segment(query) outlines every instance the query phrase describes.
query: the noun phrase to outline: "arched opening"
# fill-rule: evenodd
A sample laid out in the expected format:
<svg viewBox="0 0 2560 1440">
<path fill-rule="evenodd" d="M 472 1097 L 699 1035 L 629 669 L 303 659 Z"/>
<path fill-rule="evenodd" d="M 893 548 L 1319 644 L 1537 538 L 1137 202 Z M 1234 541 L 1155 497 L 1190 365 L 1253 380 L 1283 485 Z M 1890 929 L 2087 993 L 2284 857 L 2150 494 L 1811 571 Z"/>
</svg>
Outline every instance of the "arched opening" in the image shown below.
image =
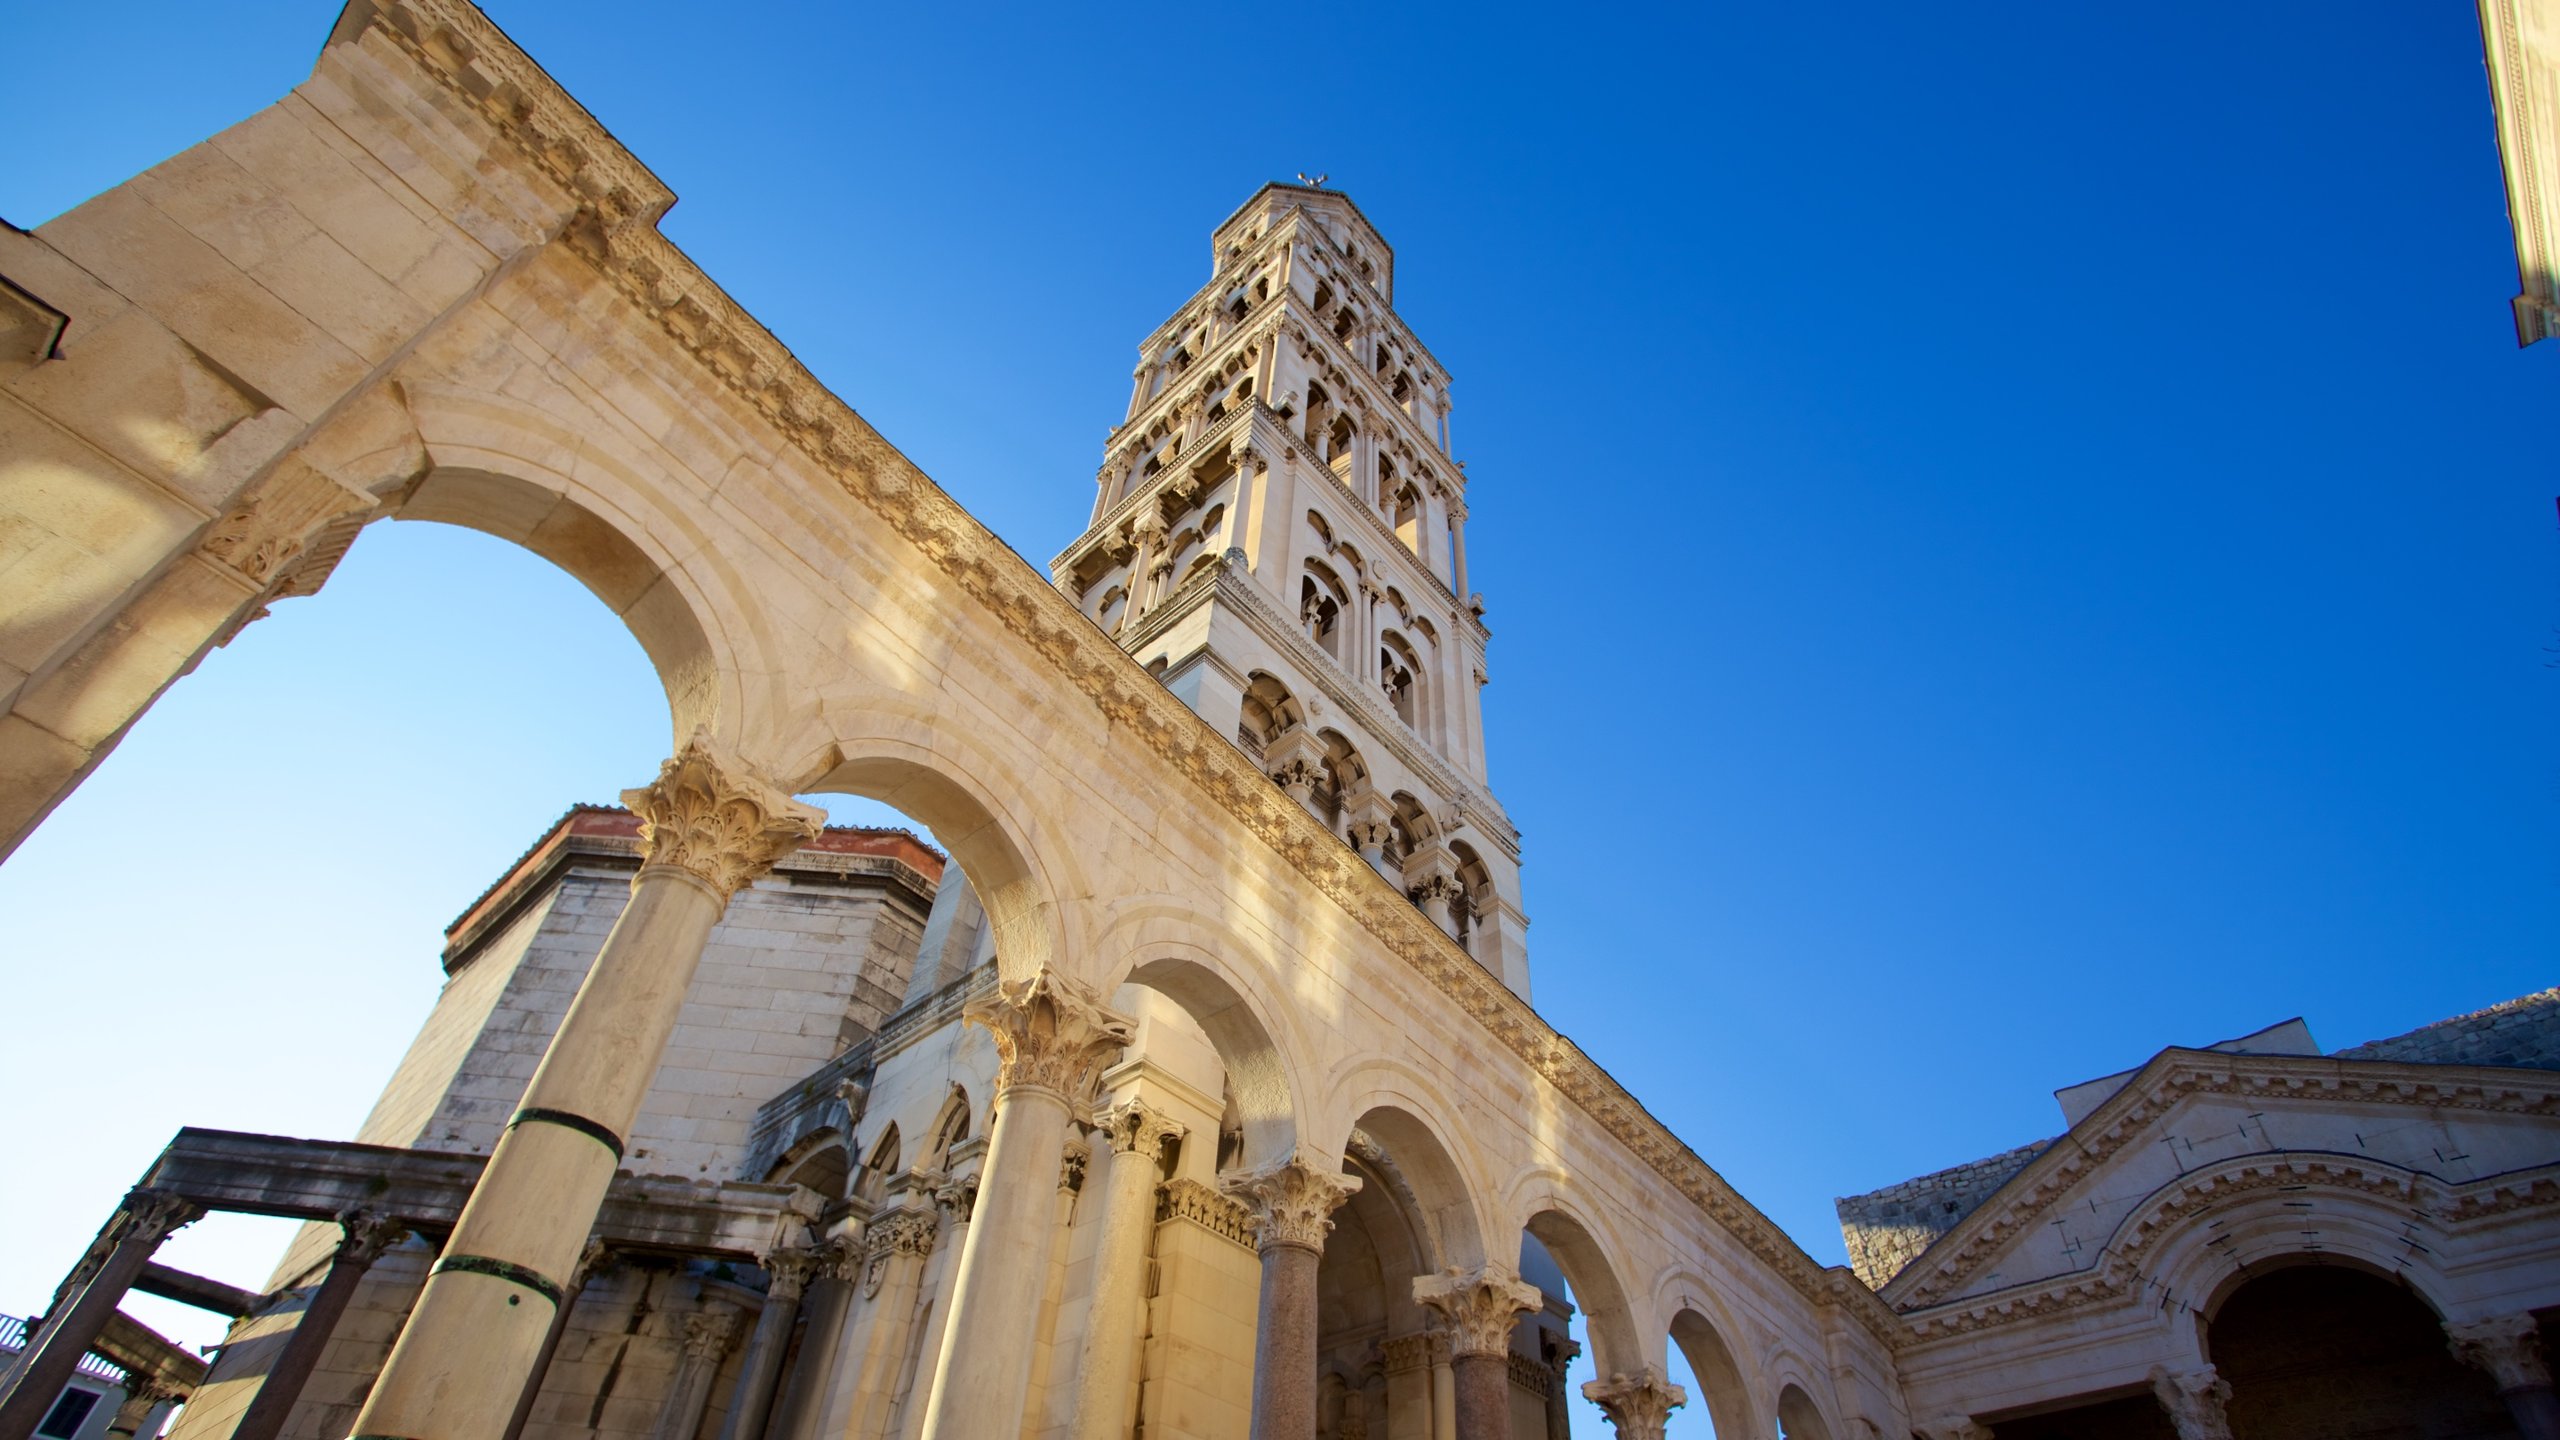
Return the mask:
<svg viewBox="0 0 2560 1440">
<path fill-rule="evenodd" d="M 1759 1433 L 1752 1419 L 1749 1394 L 1732 1351 L 1715 1325 L 1697 1309 L 1681 1308 L 1670 1323 L 1672 1381 L 1683 1385 L 1689 1395 L 1688 1404 L 1674 1415 L 1672 1433 L 1686 1440 L 1705 1435 L 1741 1440 Z"/>
<path fill-rule="evenodd" d="M 1323 777 L 1316 790 L 1318 812 L 1338 834 L 1343 823 L 1342 809 L 1344 798 L 1367 784 L 1369 774 L 1367 766 L 1352 743 L 1338 731 L 1327 729 L 1318 734 L 1324 746 Z"/>
<path fill-rule="evenodd" d="M 1464 840 L 1451 841 L 1449 847 L 1456 864 L 1457 894 L 1450 903 L 1458 942 L 1478 959 L 1490 959 L 1479 950 L 1479 939 L 1486 934 L 1484 919 L 1491 914 L 1498 900 L 1493 888 L 1490 870 L 1474 847 Z"/>
<path fill-rule="evenodd" d="M 2456 1361 L 2437 1315 L 2406 1286 L 2363 1269 L 2341 1264 L 2298 1264 L 2265 1272 L 2241 1285 L 2215 1311 L 2207 1328 L 2209 1360 L 2232 1391 L 2226 1409 L 2234 1434 L 2246 1436 L 2322 1436 L 2344 1440 L 2413 1435 L 2510 1436 L 2517 1432 L 2489 1374 Z"/>
<path fill-rule="evenodd" d="M 1831 1440 L 1829 1427 L 1809 1395 L 1800 1387 L 1791 1383 L 1782 1390 L 1777 1403 L 1779 1440 Z"/>
<path fill-rule="evenodd" d="M 1381 636 L 1377 661 L 1377 683 L 1399 717 L 1409 726 L 1417 726 L 1422 704 L 1419 675 L 1423 672 L 1421 663 L 1408 643 L 1400 636 L 1390 633 Z"/>
<path fill-rule="evenodd" d="M 1244 693 L 1238 731 L 1238 743 L 1250 755 L 1259 760 L 1264 758 L 1271 743 L 1303 723 L 1303 712 L 1295 698 L 1282 682 L 1266 672 L 1253 671 Z"/>
<path fill-rule="evenodd" d="M 1482 1255 L 1476 1219 L 1455 1163 L 1429 1126 L 1401 1106 L 1385 1105 L 1367 1111 L 1353 1128 L 1344 1151 L 1343 1170 L 1361 1180 L 1361 1188 L 1336 1213 L 1318 1270 L 1318 1363 L 1321 1434 L 1339 1435 L 1354 1414 L 1373 1440 L 1428 1440 L 1435 1432 L 1435 1406 L 1446 1405 L 1449 1351 L 1430 1312 L 1412 1298 L 1414 1280 Z"/>
<path fill-rule="evenodd" d="M 1591 1406 L 1580 1396 L 1579 1383 L 1599 1375 L 1634 1373 L 1644 1366 L 1644 1356 L 1624 1289 L 1600 1245 L 1580 1220 L 1551 1206 L 1536 1212 L 1524 1227 L 1518 1259 L 1519 1274 L 1547 1297 L 1547 1305 L 1515 1329 L 1513 1377 L 1515 1391 L 1529 1391 L 1546 1413 L 1560 1415 Z M 1589 1433 L 1610 1434 L 1605 1418 L 1592 1414 L 1584 1427 Z M 1514 1411 L 1528 1408 L 1516 1394 Z"/>
<path fill-rule="evenodd" d="M 794 1146 L 791 1154 L 768 1175 L 768 1182 L 803 1186 L 817 1193 L 830 1203 L 848 1198 L 851 1179 L 850 1159 L 842 1136 L 829 1130 L 819 1132 Z"/>
</svg>

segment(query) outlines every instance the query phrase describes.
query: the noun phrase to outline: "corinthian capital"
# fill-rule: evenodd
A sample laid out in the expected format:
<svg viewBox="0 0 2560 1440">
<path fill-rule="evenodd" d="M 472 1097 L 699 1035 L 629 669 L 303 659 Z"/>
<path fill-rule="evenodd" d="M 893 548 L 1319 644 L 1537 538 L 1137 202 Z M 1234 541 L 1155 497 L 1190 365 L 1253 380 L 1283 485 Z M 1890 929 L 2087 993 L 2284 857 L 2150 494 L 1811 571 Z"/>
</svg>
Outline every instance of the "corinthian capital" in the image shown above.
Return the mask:
<svg viewBox="0 0 2560 1440">
<path fill-rule="evenodd" d="M 1185 1134 L 1185 1127 L 1139 1099 L 1131 1098 L 1114 1105 L 1098 1117 L 1097 1126 L 1116 1155 L 1139 1154 L 1151 1162 L 1158 1157 L 1164 1143 Z"/>
<path fill-rule="evenodd" d="M 2208 1365 L 2198 1369 L 2174 1374 L 2156 1369 L 2149 1376 L 2153 1393 L 2172 1423 L 2179 1440 L 2234 1440 L 2226 1411 L 2232 1388 Z"/>
<path fill-rule="evenodd" d="M 1650 1367 L 1634 1374 L 1615 1374 L 1583 1384 L 1583 1397 L 1600 1407 L 1612 1422 L 1618 1440 L 1662 1440 L 1671 1410 L 1684 1406 L 1687 1398 L 1684 1388 L 1667 1380 L 1660 1372 Z"/>
<path fill-rule="evenodd" d="M 646 788 L 624 791 L 622 802 L 640 818 L 647 868 L 666 866 L 683 870 L 709 885 L 723 901 L 770 870 L 781 858 L 821 833 L 825 815 L 718 757 L 705 733 L 699 731 L 665 764 L 655 782 Z"/>
<path fill-rule="evenodd" d="M 1089 1096 L 1104 1066 L 1131 1042 L 1132 1022 L 1104 1007 L 1091 988 L 1054 970 L 1044 969 L 1030 979 L 1000 984 L 996 995 L 972 1002 L 964 1011 L 963 1019 L 990 1030 L 1000 1055 L 999 1094 L 1021 1086 L 1047 1090 L 1074 1105 Z"/>
<path fill-rule="evenodd" d="M 1523 1281 L 1512 1269 L 1495 1261 L 1471 1272 L 1456 1267 L 1412 1280 L 1414 1301 L 1434 1311 L 1449 1330 L 1453 1355 L 1507 1355 L 1511 1332 L 1520 1315 L 1541 1308 L 1545 1298 L 1538 1288 Z"/>
<path fill-rule="evenodd" d="M 1301 1155 L 1278 1165 L 1228 1178 L 1222 1184 L 1226 1192 L 1245 1206 L 1258 1251 L 1290 1246 L 1321 1253 L 1326 1235 L 1332 1230 L 1331 1213 L 1363 1187 L 1360 1178 L 1310 1163 Z"/>
<path fill-rule="evenodd" d="M 2448 1322 L 2445 1327 L 2455 1358 L 2490 1374 L 2501 1391 L 2553 1386 L 2553 1377 L 2542 1348 L 2538 1326 L 2531 1315 L 2518 1313 L 2459 1323 Z"/>
</svg>

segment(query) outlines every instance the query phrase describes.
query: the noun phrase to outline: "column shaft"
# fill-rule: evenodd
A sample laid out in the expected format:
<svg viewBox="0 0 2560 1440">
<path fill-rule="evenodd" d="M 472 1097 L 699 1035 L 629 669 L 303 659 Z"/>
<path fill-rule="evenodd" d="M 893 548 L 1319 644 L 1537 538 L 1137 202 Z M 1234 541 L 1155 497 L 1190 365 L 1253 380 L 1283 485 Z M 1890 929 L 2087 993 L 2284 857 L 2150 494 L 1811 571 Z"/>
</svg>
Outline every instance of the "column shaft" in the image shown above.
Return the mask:
<svg viewBox="0 0 2560 1440">
<path fill-rule="evenodd" d="M 1456 1440 L 1510 1440 L 1509 1372 L 1507 1355 L 1461 1353 L 1454 1356 L 1451 1363 L 1454 1390 Z"/>
<path fill-rule="evenodd" d="M 936 1225 L 931 1210 L 910 1210 L 876 1220 L 868 1237 L 871 1263 L 880 1277 L 868 1303 L 874 1308 L 864 1338 L 849 1422 L 844 1432 L 848 1440 L 881 1440 L 897 1400 L 897 1380 L 911 1340 L 924 1268 L 933 1246 Z"/>
<path fill-rule="evenodd" d="M 344 1222 L 347 1230 L 325 1277 L 306 1305 L 283 1349 L 270 1368 L 232 1434 L 232 1440 L 274 1440 L 284 1426 L 362 1280 L 381 1251 L 407 1232 L 396 1227 L 352 1217 Z"/>
<path fill-rule="evenodd" d="M 740 1374 L 719 1435 L 721 1440 L 761 1440 L 788 1339 L 799 1314 L 801 1297 L 813 1256 L 803 1249 L 769 1256 L 765 1266 L 769 1277 L 767 1295 L 741 1364 Z"/>
<path fill-rule="evenodd" d="M 604 1253 L 600 1245 L 591 1244 L 583 1256 L 578 1271 L 566 1288 L 562 1304 L 556 1307 L 541 1348 L 521 1390 L 502 1440 L 519 1440 L 538 1402 L 545 1378 L 561 1344 L 578 1299 L 595 1270 L 603 1261 Z"/>
<path fill-rule="evenodd" d="M 419 1440 L 478 1440 L 504 1432 L 622 1156 L 622 1144 L 654 1076 L 710 934 L 730 896 L 820 829 L 823 814 L 727 767 L 698 733 L 649 786 L 623 797 L 642 818 L 649 851 L 624 909 L 575 997 L 463 1210 L 354 1427 L 355 1433 Z"/>
<path fill-rule="evenodd" d="M 928 1398 L 923 1434 L 930 1440 L 967 1440 L 1010 1434 L 1020 1425 L 1028 1397 L 1029 1366 L 1055 1239 L 1054 1196 L 1058 1159 L 1071 1112 L 1065 1096 L 1046 1088 L 1019 1085 L 999 1095 L 973 1218 L 959 1263 L 941 1361 Z"/>
<path fill-rule="evenodd" d="M 1455 1379 L 1450 1359 L 1445 1353 L 1435 1353 L 1431 1364 L 1432 1440 L 1455 1440 L 1458 1434 L 1456 1418 L 1457 1410 Z"/>
<path fill-rule="evenodd" d="M 139 1191 L 128 1197 L 117 1220 L 110 1222 L 110 1230 L 120 1232 L 103 1262 L 47 1318 L 41 1332 L 20 1360 L 0 1398 L 0 1440 L 29 1440 L 131 1286 L 167 1234 L 202 1214 L 200 1207 L 170 1197 Z"/>
<path fill-rule="evenodd" d="M 1078 1383 L 1074 1433 L 1077 1440 L 1124 1440 L 1130 1429 L 1134 1396 L 1133 1382 L 1144 1324 L 1146 1259 L 1155 1221 L 1158 1154 L 1164 1139 L 1178 1131 L 1143 1105 L 1133 1102 L 1116 1107 L 1105 1118 L 1103 1127 L 1113 1147 L 1105 1198 L 1104 1229 L 1094 1260 L 1091 1300 Z"/>
<path fill-rule="evenodd" d="M 845 1341 L 860 1268 L 860 1256 L 855 1242 L 841 1237 L 822 1247 L 822 1259 L 802 1305 L 807 1314 L 797 1360 L 767 1430 L 773 1440 L 815 1440 Z"/>
<path fill-rule="evenodd" d="M 1281 1243 L 1262 1247 L 1252 1404 L 1251 1440 L 1315 1440 L 1317 1429 L 1316 1318 L 1319 1251 Z"/>
</svg>

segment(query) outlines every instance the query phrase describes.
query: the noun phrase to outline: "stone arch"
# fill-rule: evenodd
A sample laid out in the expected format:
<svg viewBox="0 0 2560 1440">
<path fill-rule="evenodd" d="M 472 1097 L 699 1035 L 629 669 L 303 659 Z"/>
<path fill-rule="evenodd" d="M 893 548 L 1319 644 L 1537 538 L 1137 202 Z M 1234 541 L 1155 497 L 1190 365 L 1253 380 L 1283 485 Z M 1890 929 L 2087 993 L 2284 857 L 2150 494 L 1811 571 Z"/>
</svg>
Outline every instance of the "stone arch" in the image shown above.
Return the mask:
<svg viewBox="0 0 2560 1440">
<path fill-rule="evenodd" d="M 1777 1426 L 1780 1440 L 1831 1440 L 1833 1430 L 1817 1403 L 1801 1384 L 1790 1381 L 1781 1388 L 1776 1404 Z"/>
<path fill-rule="evenodd" d="M 1528 1216 L 1520 1228 L 1538 1241 L 1561 1268 L 1583 1319 L 1597 1374 L 1635 1374 L 1651 1362 L 1650 1347 L 1645 1344 L 1620 1277 L 1621 1265 L 1611 1258 L 1613 1247 L 1600 1239 L 1592 1222 L 1555 1187 L 1563 1172 L 1544 1170 L 1536 1173 L 1537 1194 L 1525 1207 Z"/>
<path fill-rule="evenodd" d="M 2433 1223 L 2419 1219 L 2420 1176 L 2371 1157 L 2287 1154 L 2256 1156 L 2188 1172 L 2130 1210 L 2106 1243 L 2111 1270 L 2126 1277 L 2144 1275 L 2185 1306 L 2169 1329 L 2173 1361 L 2182 1368 L 2204 1363 L 2206 1319 L 2255 1272 L 2305 1261 L 2301 1201 L 2311 1199 L 2320 1212 L 2319 1263 L 2352 1265 L 2409 1286 L 2438 1315 L 2449 1313 L 2441 1275 L 2412 1244 L 2438 1250 Z"/>
<path fill-rule="evenodd" d="M 766 1183 L 799 1185 L 822 1194 L 830 1203 L 847 1197 L 851 1180 L 851 1158 L 844 1136 L 831 1126 L 815 1131 L 793 1144 L 769 1170 Z"/>
<path fill-rule="evenodd" d="M 504 539 L 553 563 L 585 586 L 622 620 L 649 657 L 668 696 L 672 735 L 679 740 L 700 728 L 744 754 L 753 754 L 754 724 L 780 712 L 779 676 L 751 689 L 745 676 L 769 673 L 770 624 L 750 598 L 757 588 L 727 562 L 698 521 L 700 501 L 679 491 L 658 466 L 618 445 L 611 427 L 560 417 L 516 398 L 414 383 L 401 392 L 427 461 L 420 479 L 388 502 L 381 518 L 449 524 Z M 577 458 L 575 475 L 559 466 L 569 455 Z"/>
<path fill-rule="evenodd" d="M 949 1093 L 926 1134 L 928 1139 L 919 1163 L 926 1168 L 939 1171 L 946 1165 L 951 1149 L 968 1139 L 975 1126 L 967 1089 L 956 1081 L 951 1083 Z"/>
<path fill-rule="evenodd" d="M 1717 1301 L 1715 1287 L 1693 1273 L 1679 1270 L 1668 1277 L 1658 1293 L 1656 1313 L 1669 1315 L 1662 1326 L 1696 1382 L 1689 1404 L 1703 1408 L 1719 1440 L 1747 1440 L 1771 1433 L 1757 1418 L 1757 1406 L 1737 1358 L 1732 1338 L 1745 1333 Z"/>
<path fill-rule="evenodd" d="M 1074 846 L 1068 837 L 1019 812 L 1033 790 L 988 753 L 948 727 L 917 716 L 918 705 L 893 692 L 876 692 L 848 706 L 875 727 L 870 734 L 849 734 L 818 747 L 795 767 L 794 794 L 844 793 L 879 800 L 924 825 L 967 876 L 994 930 L 999 971 L 1007 981 L 1028 978 L 1065 957 L 1065 916 L 1055 897 L 1075 882 L 1071 869 Z"/>
<path fill-rule="evenodd" d="M 1243 1167 L 1256 1168 L 1281 1163 L 1295 1154 L 1306 1129 L 1299 1109 L 1306 1089 L 1297 1079 L 1304 1071 L 1293 1058 L 1298 1037 L 1273 1020 L 1291 1012 L 1259 992 L 1261 979 L 1275 967 L 1238 962 L 1259 955 L 1242 940 L 1169 899 L 1158 897 L 1124 907 L 1118 922 L 1098 939 L 1097 949 L 1121 962 L 1100 988 L 1108 995 L 1124 984 L 1140 986 L 1173 1001 L 1206 1033 L 1225 1070 L 1243 1128 Z"/>
<path fill-rule="evenodd" d="M 1400 1062 L 1373 1057 L 1339 1069 L 1326 1089 L 1340 1107 L 1339 1142 L 1323 1152 L 1329 1155 L 1354 1154 L 1365 1138 L 1393 1160 L 1391 1168 L 1409 1189 L 1436 1267 L 1474 1268 L 1492 1260 L 1509 1267 L 1517 1259 L 1506 1244 L 1498 1254 L 1487 1238 L 1499 1232 L 1486 1215 L 1489 1185 L 1469 1171 L 1456 1150 L 1440 1138 L 1458 1131 L 1444 1121 L 1428 1080 Z"/>
</svg>

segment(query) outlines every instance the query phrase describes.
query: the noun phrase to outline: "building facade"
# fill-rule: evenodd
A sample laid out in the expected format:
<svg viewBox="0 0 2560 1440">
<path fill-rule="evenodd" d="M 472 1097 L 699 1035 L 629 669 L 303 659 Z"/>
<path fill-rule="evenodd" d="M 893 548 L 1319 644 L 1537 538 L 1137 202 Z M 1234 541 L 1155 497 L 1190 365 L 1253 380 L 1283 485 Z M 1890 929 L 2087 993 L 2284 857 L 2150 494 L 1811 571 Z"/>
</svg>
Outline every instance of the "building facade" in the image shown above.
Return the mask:
<svg viewBox="0 0 2560 1440">
<path fill-rule="evenodd" d="M 2501 1408 L 2463 1421 L 2555 1436 L 2534 1317 L 2560 1303 L 2560 1135 L 2536 1070 L 2174 1050 L 2106 1093 L 1943 1231 L 1863 1246 L 1866 1275 L 1815 1262 L 1531 1008 L 1516 833 L 1489 792 L 1479 703 L 1488 637 L 1466 564 L 1465 474 L 1450 454 L 1449 375 L 1393 313 L 1394 252 L 1344 195 L 1268 185 L 1213 230 L 1211 279 L 1149 337 L 1099 472 L 1092 524 L 1042 575 L 1014 555 L 824 388 L 655 228 L 673 196 L 486 18 L 460 0 L 358 0 L 339 20 L 308 81 L 275 106 L 33 232 L 0 232 L 0 507 L 29 560 L 0 572 L 0 827 L 15 844 L 186 668 L 284 598 L 314 596 L 364 525 L 426 519 L 495 533 L 569 570 L 625 619 L 666 685 L 672 756 L 619 810 L 573 810 L 454 924 L 442 996 L 357 1138 L 341 1142 L 183 1130 L 100 1231 L 0 1392 L 0 1440 L 26 1435 L 172 1229 L 213 1208 L 311 1221 L 260 1296 L 157 1277 L 239 1317 L 177 1433 L 476 1440 L 522 1436 L 1557 1440 L 1576 1333 L 1600 1376 L 1584 1390 L 1630 1438 L 1694 1403 L 1722 1434 L 1831 1440 L 2033 1426 L 2059 1404 L 2140 1399 L 2184 1437 L 2230 1434 L 2209 1335 L 2099 1258 L 2089 1226 L 2116 1223 L 2202 1277 L 2218 1262 L 2406 1277 L 2422 1250 L 2465 1278 L 2410 1288 L 2453 1362 L 2490 1366 Z M 2457 1176 L 2419 1165 L 2417 1131 L 2310 1191 L 2405 1201 L 2402 1257 L 2282 1231 L 2306 1156 L 2420 1110 L 2483 1168 Z M 947 854 L 897 832 L 830 830 L 794 794 L 873 796 L 928 826 Z M 1666 1378 L 1677 1346 L 1703 1394 Z"/>
</svg>

